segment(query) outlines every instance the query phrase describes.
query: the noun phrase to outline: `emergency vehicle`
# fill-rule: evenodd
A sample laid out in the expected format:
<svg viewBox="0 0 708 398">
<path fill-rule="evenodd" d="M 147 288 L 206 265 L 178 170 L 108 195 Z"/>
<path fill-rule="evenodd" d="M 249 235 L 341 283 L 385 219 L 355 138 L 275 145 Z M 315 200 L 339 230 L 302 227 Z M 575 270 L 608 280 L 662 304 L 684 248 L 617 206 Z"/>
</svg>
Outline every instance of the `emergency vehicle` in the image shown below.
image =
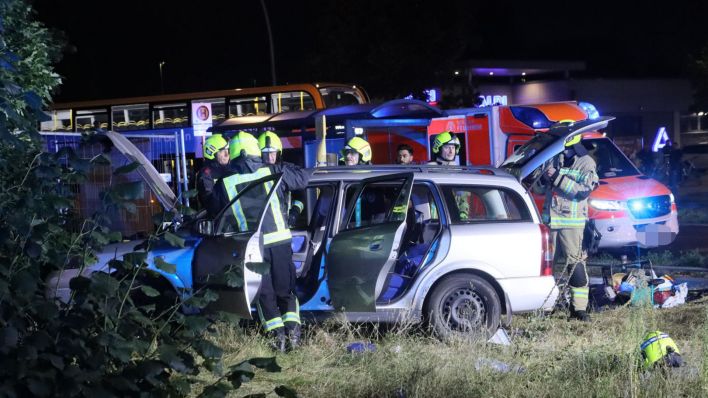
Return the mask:
<svg viewBox="0 0 708 398">
<path fill-rule="evenodd" d="M 600 186 L 591 195 L 589 200 L 590 208 L 589 216 L 602 236 L 599 248 L 621 248 L 629 246 L 657 247 L 671 243 L 679 232 L 676 204 L 672 192 L 663 184 L 642 174 L 611 140 L 598 130 L 583 133 L 583 142 L 597 163 Z M 435 135 L 445 131 L 454 131 L 461 142 L 459 162 L 464 165 L 492 165 L 498 167 L 517 150 L 534 150 L 522 147 L 539 133 L 544 133 L 555 123 L 562 121 L 578 121 L 598 118 L 598 112 L 590 103 L 558 102 L 534 105 L 506 106 L 446 110 L 448 116 L 432 119 L 427 131 L 429 149 Z M 543 196 L 536 195 L 538 208 L 542 208 Z"/>
</svg>

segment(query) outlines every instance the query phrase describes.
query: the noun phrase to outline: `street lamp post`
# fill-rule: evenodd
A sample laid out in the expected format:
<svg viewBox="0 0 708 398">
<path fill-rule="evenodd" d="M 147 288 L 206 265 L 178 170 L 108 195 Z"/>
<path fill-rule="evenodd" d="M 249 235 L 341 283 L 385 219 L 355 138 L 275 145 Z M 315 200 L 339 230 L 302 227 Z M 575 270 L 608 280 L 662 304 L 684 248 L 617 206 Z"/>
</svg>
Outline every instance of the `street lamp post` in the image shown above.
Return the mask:
<svg viewBox="0 0 708 398">
<path fill-rule="evenodd" d="M 269 41 L 271 70 L 272 84 L 274 87 L 276 84 L 276 74 L 275 70 L 274 49 L 273 40 L 269 18 L 267 10 L 265 3 L 265 0 L 260 0 L 263 9 L 265 20 Z"/>
<path fill-rule="evenodd" d="M 160 61 L 162 62 L 159 62 L 160 83 L 161 89 L 161 94 L 164 94 L 164 85 L 163 72 L 163 68 L 165 64 L 165 61 Z"/>
</svg>

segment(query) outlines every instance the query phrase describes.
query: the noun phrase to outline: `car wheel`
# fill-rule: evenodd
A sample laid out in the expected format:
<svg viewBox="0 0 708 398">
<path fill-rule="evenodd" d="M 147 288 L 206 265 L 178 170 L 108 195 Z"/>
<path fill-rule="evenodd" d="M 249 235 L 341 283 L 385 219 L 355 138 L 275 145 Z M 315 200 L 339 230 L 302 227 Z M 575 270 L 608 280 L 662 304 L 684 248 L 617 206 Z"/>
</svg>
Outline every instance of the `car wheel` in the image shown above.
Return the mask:
<svg viewBox="0 0 708 398">
<path fill-rule="evenodd" d="M 501 310 L 501 303 L 498 295 L 493 287 L 485 280 L 479 276 L 468 274 L 455 274 L 446 277 L 437 284 L 429 297 L 425 312 L 428 316 L 428 320 L 435 334 L 442 339 L 448 339 L 452 337 L 488 337 L 500 326 Z"/>
</svg>

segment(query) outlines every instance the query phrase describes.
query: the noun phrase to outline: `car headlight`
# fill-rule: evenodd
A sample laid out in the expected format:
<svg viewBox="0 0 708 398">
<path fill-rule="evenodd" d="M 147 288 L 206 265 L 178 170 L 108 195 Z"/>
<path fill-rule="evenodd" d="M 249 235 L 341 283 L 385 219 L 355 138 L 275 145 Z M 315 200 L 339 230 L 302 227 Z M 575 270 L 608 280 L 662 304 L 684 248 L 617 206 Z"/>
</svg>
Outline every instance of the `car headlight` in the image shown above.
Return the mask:
<svg viewBox="0 0 708 398">
<path fill-rule="evenodd" d="M 607 200 L 589 199 L 589 205 L 598 210 L 611 211 L 617 211 L 622 209 L 623 205 L 621 201 L 611 200 Z"/>
</svg>

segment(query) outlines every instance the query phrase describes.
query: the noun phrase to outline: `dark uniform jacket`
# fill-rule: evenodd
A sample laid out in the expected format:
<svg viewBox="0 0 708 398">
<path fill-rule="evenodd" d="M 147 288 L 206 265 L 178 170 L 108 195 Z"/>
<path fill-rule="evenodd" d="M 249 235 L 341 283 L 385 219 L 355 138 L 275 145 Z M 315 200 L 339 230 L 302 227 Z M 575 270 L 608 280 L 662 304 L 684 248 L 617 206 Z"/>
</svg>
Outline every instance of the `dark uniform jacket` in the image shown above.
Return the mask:
<svg viewBox="0 0 708 398">
<path fill-rule="evenodd" d="M 202 169 L 198 172 L 197 181 L 198 198 L 201 204 L 207 211 L 210 218 L 214 218 L 225 204 L 223 195 L 217 193 L 214 188 L 218 180 L 229 174 L 229 166 L 223 166 L 213 160 L 208 160 Z"/>
</svg>

